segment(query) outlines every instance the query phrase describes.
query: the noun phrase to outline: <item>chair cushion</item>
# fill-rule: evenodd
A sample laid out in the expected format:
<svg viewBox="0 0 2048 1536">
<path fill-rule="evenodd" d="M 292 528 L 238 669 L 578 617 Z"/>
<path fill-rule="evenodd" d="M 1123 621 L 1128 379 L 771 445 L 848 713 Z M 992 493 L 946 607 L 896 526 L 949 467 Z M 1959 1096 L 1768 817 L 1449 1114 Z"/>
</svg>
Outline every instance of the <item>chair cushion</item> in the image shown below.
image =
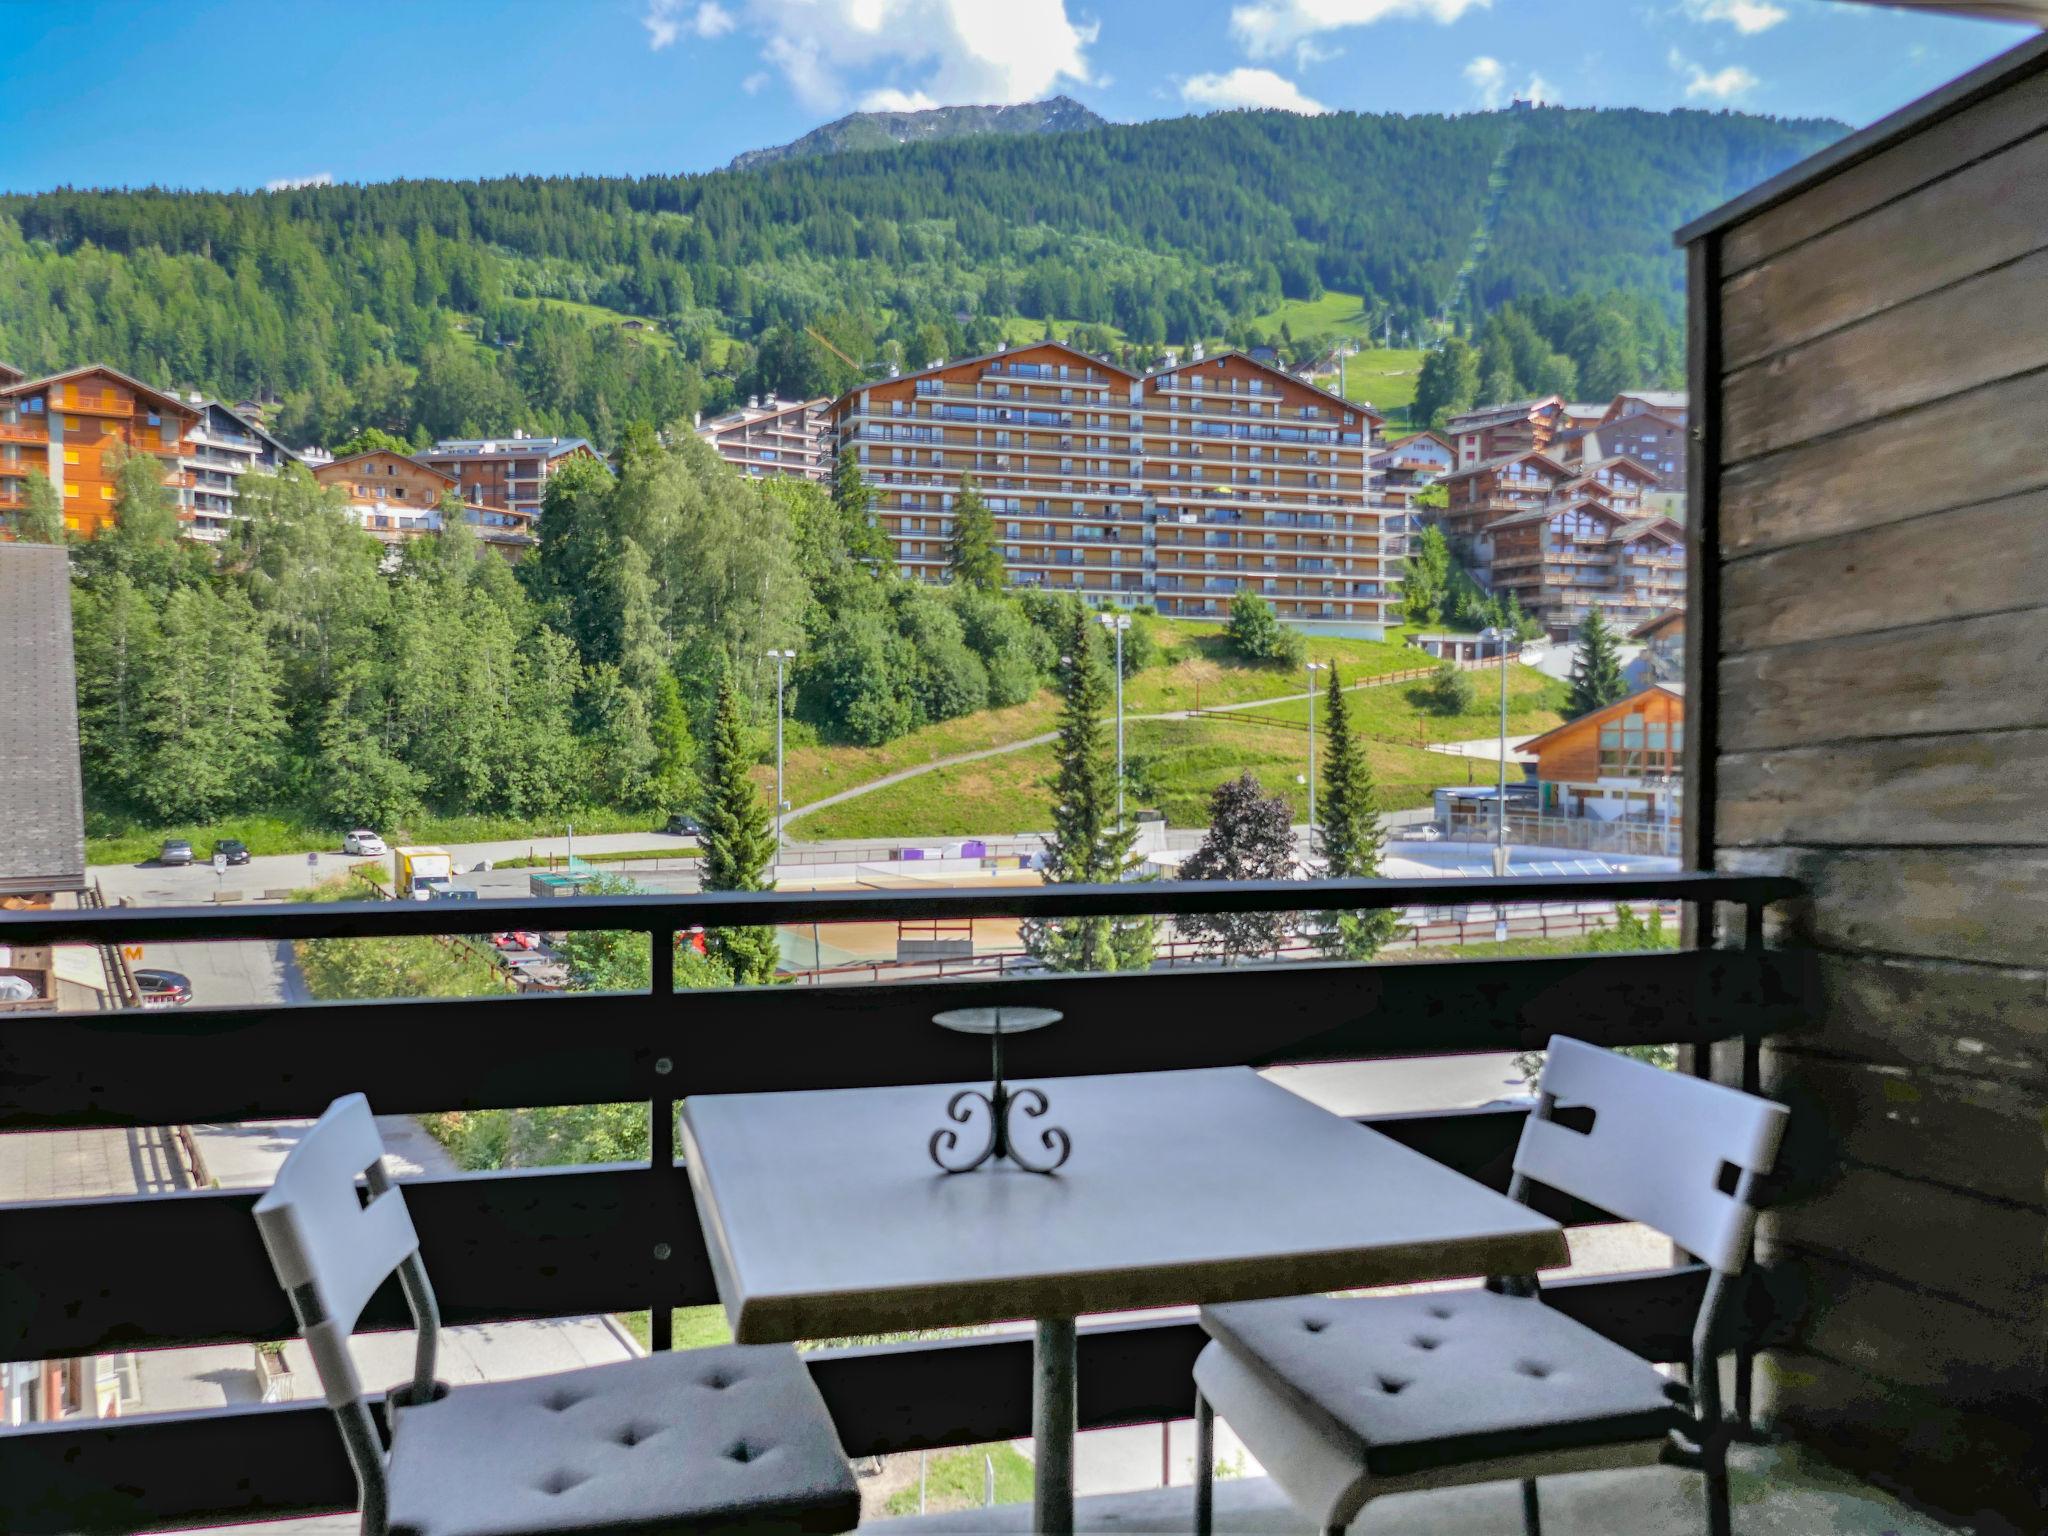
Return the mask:
<svg viewBox="0 0 2048 1536">
<path fill-rule="evenodd" d="M 851 1530 L 858 1521 L 859 1493 L 821 1399 L 797 1353 L 787 1346 L 734 1346 L 675 1352 L 527 1380 L 468 1386 L 398 1413 L 389 1468 L 390 1536 L 511 1536 L 515 1533 L 639 1536 L 732 1529 L 831 1532 Z"/>
<path fill-rule="evenodd" d="M 1512 1456 L 1654 1438 L 1686 1422 L 1680 1390 L 1645 1360 L 1538 1301 L 1477 1289 L 1386 1297 L 1298 1298 L 1203 1307 L 1205 1329 L 1237 1359 L 1337 1434 L 1357 1440 L 1362 1463 L 1373 1476 L 1393 1478 Z"/>
</svg>

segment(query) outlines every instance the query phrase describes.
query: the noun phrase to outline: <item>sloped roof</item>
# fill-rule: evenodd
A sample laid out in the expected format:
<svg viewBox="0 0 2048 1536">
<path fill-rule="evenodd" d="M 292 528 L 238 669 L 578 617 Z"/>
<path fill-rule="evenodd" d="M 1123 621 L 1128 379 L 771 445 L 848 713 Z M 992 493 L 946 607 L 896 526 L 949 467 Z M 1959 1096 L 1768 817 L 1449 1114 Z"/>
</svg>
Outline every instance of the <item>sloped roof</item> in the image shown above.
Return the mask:
<svg viewBox="0 0 2048 1536">
<path fill-rule="evenodd" d="M 1637 626 L 1629 635 L 1629 639 L 1649 639 L 1676 625 L 1682 625 L 1685 617 L 1685 609 L 1673 607 Z"/>
<path fill-rule="evenodd" d="M 1555 394 L 1518 401 L 1483 406 L 1449 417 L 1446 429 L 1454 431 L 1477 427 L 1520 416 L 1524 416 L 1540 407 L 1553 406 L 1562 409 L 1564 405 L 1563 399 Z"/>
<path fill-rule="evenodd" d="M 1529 753 L 1539 752 L 1542 747 L 1566 735 L 1603 722 L 1609 718 L 1624 712 L 1651 693 L 1663 692 L 1684 703 L 1684 689 L 1682 684 L 1660 682 L 1641 689 L 1601 709 L 1590 712 L 1523 743 L 1520 750 Z"/>
<path fill-rule="evenodd" d="M 0 384 L 0 393 L 22 395 L 89 374 L 104 374 L 118 380 L 139 395 L 145 396 L 161 405 L 167 405 L 180 415 L 196 418 L 199 410 L 174 392 L 161 390 L 109 365 L 95 363 L 81 365 L 39 378 L 19 380 L 10 384 Z"/>
<path fill-rule="evenodd" d="M 1446 482 L 1478 474 L 1524 460 L 1536 460 L 1556 471 L 1560 478 L 1569 478 L 1574 472 L 1572 467 L 1553 459 L 1545 451 L 1532 449 L 1515 453 L 1497 456 L 1460 469 L 1454 469 L 1440 478 Z"/>
<path fill-rule="evenodd" d="M 60 546 L 0 543 L 0 730 L 0 894 L 81 890 L 86 882 L 80 755 L 67 554 Z"/>
<path fill-rule="evenodd" d="M 392 449 L 371 449 L 314 466 L 315 478 L 319 478 L 322 474 L 342 469 L 367 459 L 388 457 L 397 459 L 451 484 L 458 484 L 458 477 L 423 461 L 416 456 L 404 454 Z"/>
</svg>

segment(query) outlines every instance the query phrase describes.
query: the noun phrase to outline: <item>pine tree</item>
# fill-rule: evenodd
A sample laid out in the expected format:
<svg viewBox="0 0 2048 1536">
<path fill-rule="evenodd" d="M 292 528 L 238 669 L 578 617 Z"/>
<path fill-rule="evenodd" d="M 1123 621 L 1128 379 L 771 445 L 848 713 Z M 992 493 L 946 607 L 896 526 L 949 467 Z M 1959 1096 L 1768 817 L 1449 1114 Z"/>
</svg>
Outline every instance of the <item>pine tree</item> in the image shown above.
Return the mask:
<svg viewBox="0 0 2048 1536">
<path fill-rule="evenodd" d="M 1570 676 L 1570 692 L 1565 712 L 1568 718 L 1575 719 L 1612 704 L 1627 696 L 1629 687 L 1622 674 L 1616 640 L 1599 609 L 1591 609 L 1579 633 L 1579 645 Z"/>
<path fill-rule="evenodd" d="M 1327 745 L 1323 768 L 1317 844 L 1324 858 L 1326 878 L 1377 878 L 1385 841 L 1371 765 L 1363 746 L 1352 734 L 1348 705 L 1338 669 L 1333 665 L 1328 676 L 1326 713 Z M 1400 931 L 1395 914 L 1382 908 L 1325 913 L 1318 946 L 1331 958 L 1366 961 Z"/>
<path fill-rule="evenodd" d="M 1045 879 L 1048 884 L 1113 883 L 1126 878 L 1137 862 L 1132 853 L 1136 829 L 1115 825 L 1115 762 L 1105 715 L 1112 705 L 1109 669 L 1101 663 L 1099 627 L 1086 610 L 1076 607 L 1060 674 L 1062 703 L 1056 755 L 1059 766 L 1053 784 L 1053 831 L 1046 850 Z M 1032 921 L 1023 926 L 1026 949 L 1058 971 L 1099 971 L 1144 968 L 1151 963 L 1154 926 L 1149 918 L 1081 918 Z"/>
<path fill-rule="evenodd" d="M 773 888 L 764 876 L 776 852 L 772 825 L 757 789 L 748 774 L 751 761 L 739 697 L 728 672 L 720 681 L 706 756 L 702 846 L 702 888 L 706 891 L 759 891 Z M 772 982 L 779 962 L 778 938 L 772 925 L 722 928 L 707 936 L 710 950 L 742 985 Z"/>
<path fill-rule="evenodd" d="M 953 581 L 987 591 L 1000 591 L 1005 585 L 1006 573 L 992 515 L 980 496 L 971 476 L 963 474 L 953 510 L 954 526 L 948 549 L 948 565 Z"/>
<path fill-rule="evenodd" d="M 893 569 L 887 542 L 872 514 L 873 492 L 864 477 L 853 447 L 849 445 L 841 450 L 835 464 L 831 485 L 831 498 L 838 515 L 841 539 L 849 555 L 856 559 L 879 562 L 887 569 Z"/>
<path fill-rule="evenodd" d="M 1248 772 L 1217 787 L 1210 801 L 1210 826 L 1199 848 L 1182 863 L 1181 878 L 1206 881 L 1281 880 L 1291 876 L 1295 852 L 1290 806 L 1284 798 L 1267 796 L 1257 779 Z M 1289 915 L 1281 912 L 1235 912 L 1183 917 L 1177 923 L 1183 933 L 1229 959 L 1275 951 L 1285 931 Z"/>
</svg>

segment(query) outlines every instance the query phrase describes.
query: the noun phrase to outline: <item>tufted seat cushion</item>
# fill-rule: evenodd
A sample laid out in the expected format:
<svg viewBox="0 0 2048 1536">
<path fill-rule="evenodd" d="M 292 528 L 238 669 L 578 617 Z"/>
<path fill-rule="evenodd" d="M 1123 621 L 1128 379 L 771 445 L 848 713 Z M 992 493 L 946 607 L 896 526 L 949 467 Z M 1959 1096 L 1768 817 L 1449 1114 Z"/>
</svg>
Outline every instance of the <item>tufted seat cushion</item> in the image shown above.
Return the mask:
<svg viewBox="0 0 2048 1536">
<path fill-rule="evenodd" d="M 1370 1476 L 1390 1479 L 1532 1453 L 1655 1439 L 1684 1423 L 1681 1392 L 1646 1361 L 1535 1299 L 1475 1290 L 1385 1297 L 1297 1298 L 1203 1307 L 1201 1322 L 1217 1343 L 1279 1394 L 1341 1437 L 1352 1439 Z"/>
<path fill-rule="evenodd" d="M 796 1352 L 787 1346 L 736 1346 L 675 1352 L 529 1380 L 467 1386 L 398 1413 L 389 1468 L 390 1536 L 600 1536 L 666 1536 L 719 1530 L 837 1532 L 858 1523 L 859 1494 L 821 1400 Z"/>
</svg>

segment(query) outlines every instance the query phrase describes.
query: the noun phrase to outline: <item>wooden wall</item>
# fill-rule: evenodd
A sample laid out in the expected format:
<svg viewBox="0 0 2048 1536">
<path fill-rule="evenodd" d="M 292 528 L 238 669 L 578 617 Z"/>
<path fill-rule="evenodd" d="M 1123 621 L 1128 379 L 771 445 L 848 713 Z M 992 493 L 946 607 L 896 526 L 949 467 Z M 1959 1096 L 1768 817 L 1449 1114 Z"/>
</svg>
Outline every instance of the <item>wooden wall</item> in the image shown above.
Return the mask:
<svg viewBox="0 0 2048 1536">
<path fill-rule="evenodd" d="M 1711 802 L 1700 851 L 1721 869 L 1797 873 L 1813 896 L 1795 922 L 1820 953 L 1823 999 L 1809 1029 L 1766 1053 L 1766 1087 L 1795 1107 L 1785 1189 L 1760 1234 L 1764 1260 L 1810 1303 L 1800 1345 L 1765 1362 L 1760 1400 L 1779 1423 L 1984 1531 L 2048 1526 L 2048 1301 L 2044 1301 L 2048 1108 L 2048 48 L 2030 43 L 1772 199 L 1690 233 L 1694 282 L 1695 475 L 1703 549 L 1694 589 L 1694 682 L 1718 702 L 1694 767 Z"/>
</svg>

